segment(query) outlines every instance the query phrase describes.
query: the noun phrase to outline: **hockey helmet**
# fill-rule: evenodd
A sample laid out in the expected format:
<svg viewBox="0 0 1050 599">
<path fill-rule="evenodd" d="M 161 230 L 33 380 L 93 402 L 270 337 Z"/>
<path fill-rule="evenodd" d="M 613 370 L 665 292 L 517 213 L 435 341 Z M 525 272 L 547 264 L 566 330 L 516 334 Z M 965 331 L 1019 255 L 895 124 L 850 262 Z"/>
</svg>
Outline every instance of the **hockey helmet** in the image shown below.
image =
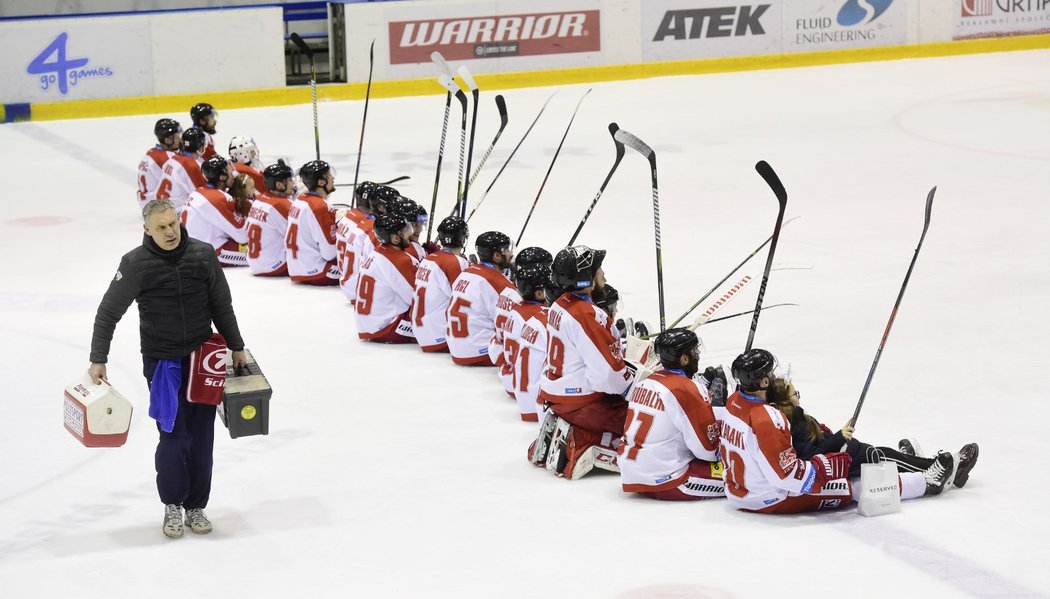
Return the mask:
<svg viewBox="0 0 1050 599">
<path fill-rule="evenodd" d="M 256 142 L 252 137 L 236 136 L 231 139 L 229 147 L 229 155 L 232 162 L 242 164 L 252 165 L 258 162 L 259 154 Z"/>
<path fill-rule="evenodd" d="M 461 248 L 465 247 L 469 234 L 469 228 L 467 222 L 459 216 L 448 216 L 439 225 L 437 230 L 439 243 L 444 247 L 457 248 Z"/>
<path fill-rule="evenodd" d="M 299 175 L 303 183 L 308 190 L 312 192 L 317 189 L 320 179 L 334 175 L 334 169 L 325 160 L 313 160 L 303 165 L 299 171 Z"/>
<path fill-rule="evenodd" d="M 192 106 L 190 110 L 191 118 L 195 126 L 203 126 L 204 122 L 209 116 L 213 116 L 217 118 L 218 113 L 211 104 L 202 102 Z"/>
<path fill-rule="evenodd" d="M 380 216 L 375 220 L 374 229 L 377 238 L 384 244 L 391 244 L 391 235 L 398 234 L 402 236 L 402 244 L 412 233 L 412 229 L 408 222 L 404 217 L 394 214 L 385 214 Z"/>
<path fill-rule="evenodd" d="M 201 172 L 207 182 L 213 186 L 219 184 L 222 178 L 226 176 L 229 163 L 226 158 L 216 155 L 204 161 L 201 166 Z"/>
<path fill-rule="evenodd" d="M 550 265 L 553 261 L 553 257 L 548 250 L 538 247 L 527 247 L 516 253 L 515 260 L 515 265 L 522 266 L 532 264 L 545 264 Z"/>
<path fill-rule="evenodd" d="M 691 377 L 696 373 L 698 366 L 700 342 L 696 334 L 687 328 L 674 328 L 669 329 L 658 335 L 654 343 L 654 349 L 664 367 L 684 370 L 687 376 Z M 680 362 L 681 355 L 688 355 L 692 358 L 689 364 L 683 366 Z"/>
<path fill-rule="evenodd" d="M 765 377 L 771 378 L 777 363 L 775 357 L 767 350 L 754 348 L 739 355 L 732 363 L 731 370 L 733 377 L 737 379 L 741 390 L 748 393 L 765 389 L 759 386 Z"/>
<path fill-rule="evenodd" d="M 376 183 L 369 181 L 365 181 L 358 183 L 354 190 L 354 196 L 355 204 L 358 208 L 363 207 L 369 210 L 369 205 L 367 199 L 367 192 L 376 187 Z"/>
<path fill-rule="evenodd" d="M 292 168 L 279 158 L 278 163 L 267 166 L 263 172 L 264 182 L 268 190 L 275 191 L 275 187 L 278 182 L 286 181 L 287 179 L 294 178 L 295 174 Z M 291 188 L 285 190 L 286 192 L 291 191 Z"/>
<path fill-rule="evenodd" d="M 181 151 L 188 153 L 195 153 L 200 151 L 205 147 L 206 141 L 206 135 L 201 129 L 191 128 L 184 131 L 182 135 Z"/>
<path fill-rule="evenodd" d="M 534 264 L 517 265 L 515 269 L 515 283 L 518 290 L 526 301 L 533 301 L 536 290 L 543 291 L 550 284 L 551 274 L 551 269 L 549 264 L 538 263 Z"/>
<path fill-rule="evenodd" d="M 401 197 L 397 190 L 391 187 L 383 185 L 376 185 L 375 187 L 366 191 L 362 196 L 368 203 L 371 212 L 379 214 L 384 214 L 389 212 L 391 203 Z"/>
<path fill-rule="evenodd" d="M 513 244 L 510 238 L 506 234 L 496 231 L 489 231 L 478 236 L 475 245 L 479 261 L 484 262 L 492 262 L 496 253 L 509 253 L 513 256 Z"/>
<path fill-rule="evenodd" d="M 580 245 L 568 247 L 560 251 L 553 261 L 552 269 L 554 283 L 564 290 L 575 290 L 584 289 L 593 285 L 595 277 L 606 255 L 606 250 L 595 250 L 586 246 Z"/>
<path fill-rule="evenodd" d="M 387 209 L 388 213 L 400 216 L 407 220 L 411 224 L 418 223 L 419 210 L 422 209 L 417 203 L 409 198 L 399 195 L 390 202 Z"/>
<path fill-rule="evenodd" d="M 167 138 L 182 132 L 182 128 L 178 122 L 173 119 L 167 118 L 162 118 L 157 121 L 154 128 L 154 134 L 160 144 L 165 144 L 164 140 Z"/>
</svg>

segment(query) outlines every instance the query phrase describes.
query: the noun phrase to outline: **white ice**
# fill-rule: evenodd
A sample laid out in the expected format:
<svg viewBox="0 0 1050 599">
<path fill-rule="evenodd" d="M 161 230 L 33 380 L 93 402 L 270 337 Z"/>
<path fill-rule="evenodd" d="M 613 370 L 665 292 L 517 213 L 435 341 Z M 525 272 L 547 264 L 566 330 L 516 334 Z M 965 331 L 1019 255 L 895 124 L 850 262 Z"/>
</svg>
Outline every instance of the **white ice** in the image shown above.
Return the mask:
<svg viewBox="0 0 1050 599">
<path fill-rule="evenodd" d="M 810 412 L 838 429 L 855 406 L 919 236 L 927 191 L 938 186 L 929 230 L 858 424 L 857 438 L 885 446 L 915 435 L 927 451 L 980 442 L 981 458 L 966 488 L 905 503 L 900 514 L 868 519 L 853 511 L 775 518 L 734 512 L 724 501 L 672 505 L 625 495 L 613 474 L 561 481 L 529 465 L 524 457 L 536 426 L 521 422 L 492 371 L 455 368 L 447 357 L 358 341 L 351 310 L 338 290 L 304 288 L 227 269 L 242 333 L 274 387 L 269 435 L 230 440 L 218 421 L 210 536 L 163 537 L 152 462 L 157 432 L 148 416 L 134 308 L 120 323 L 110 357 L 109 378 L 137 406 L 128 443 L 120 449 L 84 449 L 62 428 L 62 387 L 85 371 L 94 312 L 121 255 L 141 242 L 134 166 L 152 142 L 151 127 L 157 115 L 0 126 L 0 179 L 5 198 L 0 237 L 4 399 L 0 423 L 0 597 L 523 597 L 1044 596 L 1049 587 L 1046 457 L 1050 228 L 1050 50 L 563 86 L 471 224 L 474 235 L 494 228 L 517 234 L 579 96 L 591 86 L 521 244 L 558 249 L 567 241 L 612 163 L 611 120 L 650 143 L 658 154 L 667 316 L 674 319 L 773 231 L 777 201 L 752 166 L 769 160 L 789 190 L 788 215 L 802 217 L 784 229 L 764 303 L 797 302 L 762 314 L 755 340 L 789 366 Z M 629 152 L 579 240 L 609 251 L 605 269 L 635 317 L 659 320 L 649 165 Z M 438 95 L 370 103 L 361 179 L 411 175 L 402 192 L 429 205 L 443 103 Z M 310 105 L 220 111 L 218 142 L 252 134 L 267 160 L 287 156 L 297 165 L 314 156 Z M 352 183 L 362 102 L 332 102 L 320 106 L 321 148 L 343 183 Z M 552 89 L 504 90 L 512 121 L 470 197 L 475 202 Z M 746 341 L 750 316 L 702 327 L 707 362 L 728 364 Z M 449 211 L 457 177 L 458 117 L 452 116 L 438 214 Z M 483 91 L 476 157 L 495 133 L 494 93 Z M 730 314 L 754 306 L 757 282 L 723 311 Z M 764 252 L 748 268 L 760 274 Z"/>
</svg>

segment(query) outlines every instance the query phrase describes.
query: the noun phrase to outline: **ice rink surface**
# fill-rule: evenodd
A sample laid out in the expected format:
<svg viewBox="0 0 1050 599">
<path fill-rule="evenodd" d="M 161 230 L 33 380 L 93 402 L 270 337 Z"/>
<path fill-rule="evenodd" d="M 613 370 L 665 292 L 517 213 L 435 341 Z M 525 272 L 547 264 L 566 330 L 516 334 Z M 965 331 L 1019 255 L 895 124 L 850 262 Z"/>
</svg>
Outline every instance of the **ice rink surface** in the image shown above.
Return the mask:
<svg viewBox="0 0 1050 599">
<path fill-rule="evenodd" d="M 85 371 L 94 312 L 122 254 L 140 243 L 142 233 L 135 198 L 136 163 L 152 144 L 152 124 L 159 115 L 0 126 L 0 162 L 5 200 L 0 237 L 4 398 L 0 432 L 0 589 L 2 597 L 736 597 L 837 595 L 871 597 L 1036 597 L 1050 589 L 1046 467 L 1046 375 L 1050 362 L 1050 201 L 1050 51 L 1033 51 L 563 86 L 471 223 L 472 236 L 496 228 L 516 238 L 576 101 L 591 86 L 521 245 L 564 246 L 613 161 L 610 121 L 646 140 L 658 153 L 667 319 L 678 316 L 772 232 L 777 202 L 753 167 L 764 158 L 777 170 L 789 193 L 787 215 L 801 217 L 783 230 L 765 303 L 799 303 L 763 313 L 755 343 L 774 352 L 796 380 L 808 411 L 836 430 L 851 415 L 919 236 L 927 191 L 938 186 L 930 229 L 858 424 L 857 438 L 879 445 L 915 435 L 928 452 L 979 441 L 981 458 L 966 488 L 905 503 L 901 514 L 865 519 L 852 509 L 832 514 L 773 517 L 733 512 L 724 500 L 672 505 L 625 495 L 615 474 L 563 481 L 529 465 L 524 457 L 536 425 L 522 423 L 493 371 L 456 368 L 445 355 L 422 355 L 416 348 L 367 345 L 357 339 L 352 311 L 338 290 L 304 288 L 227 269 L 242 333 L 273 386 L 269 435 L 230 440 L 218 420 L 210 536 L 166 539 L 154 482 L 155 423 L 148 418 L 134 308 L 119 325 L 110 358 L 109 378 L 136 406 L 129 442 L 120 449 L 85 449 L 62 428 L 62 387 Z M 630 316 L 658 320 L 650 178 L 647 162 L 630 150 L 578 241 L 610 251 L 604 265 Z M 410 174 L 401 192 L 429 205 L 444 99 L 438 95 L 370 103 L 361 179 L 382 180 Z M 220 110 L 217 140 L 221 150 L 233 135 L 254 135 L 268 164 L 281 155 L 298 165 L 314 156 L 310 107 Z M 338 167 L 338 181 L 352 183 L 363 102 L 332 102 L 320 106 L 322 155 Z M 472 194 L 478 198 L 553 88 L 505 91 L 511 122 Z M 745 344 L 750 316 L 702 327 L 706 363 L 729 363 Z M 438 214 L 447 214 L 455 194 L 459 117 L 452 116 Z M 496 130 L 494 93 L 483 91 L 475 163 Z M 753 283 L 724 313 L 752 308 L 759 286 Z M 763 252 L 742 272 L 761 273 Z M 350 201 L 346 187 L 332 201 Z"/>
</svg>

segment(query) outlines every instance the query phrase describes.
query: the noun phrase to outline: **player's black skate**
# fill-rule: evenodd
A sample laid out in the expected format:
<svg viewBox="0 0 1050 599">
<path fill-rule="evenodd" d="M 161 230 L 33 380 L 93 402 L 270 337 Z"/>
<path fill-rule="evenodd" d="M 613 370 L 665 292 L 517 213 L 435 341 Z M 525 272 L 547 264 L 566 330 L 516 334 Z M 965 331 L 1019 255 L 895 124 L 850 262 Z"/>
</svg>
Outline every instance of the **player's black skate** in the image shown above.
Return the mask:
<svg viewBox="0 0 1050 599">
<path fill-rule="evenodd" d="M 926 481 L 926 490 L 925 495 L 937 495 L 942 492 L 954 473 L 955 465 L 955 458 L 950 452 L 942 451 L 937 454 L 932 465 L 924 473 Z"/>
<path fill-rule="evenodd" d="M 898 450 L 902 453 L 906 455 L 920 457 L 925 457 L 916 439 L 910 438 L 900 439 L 898 446 Z"/>
<path fill-rule="evenodd" d="M 967 483 L 969 474 L 976 462 L 979 454 L 979 448 L 977 443 L 970 443 L 963 446 L 957 455 L 957 467 L 953 483 L 954 487 L 961 488 Z"/>
</svg>

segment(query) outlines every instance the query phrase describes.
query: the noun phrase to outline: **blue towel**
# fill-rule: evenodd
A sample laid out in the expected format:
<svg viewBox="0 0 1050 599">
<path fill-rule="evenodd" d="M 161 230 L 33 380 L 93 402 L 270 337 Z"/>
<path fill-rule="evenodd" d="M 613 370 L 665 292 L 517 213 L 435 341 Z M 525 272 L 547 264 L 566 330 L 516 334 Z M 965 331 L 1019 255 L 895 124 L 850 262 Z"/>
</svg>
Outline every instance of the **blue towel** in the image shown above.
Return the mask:
<svg viewBox="0 0 1050 599">
<path fill-rule="evenodd" d="M 158 421 L 162 431 L 169 433 L 173 430 L 178 408 L 178 395 L 182 377 L 180 360 L 159 359 L 157 363 L 150 387 L 150 395 L 149 416 Z"/>
</svg>

